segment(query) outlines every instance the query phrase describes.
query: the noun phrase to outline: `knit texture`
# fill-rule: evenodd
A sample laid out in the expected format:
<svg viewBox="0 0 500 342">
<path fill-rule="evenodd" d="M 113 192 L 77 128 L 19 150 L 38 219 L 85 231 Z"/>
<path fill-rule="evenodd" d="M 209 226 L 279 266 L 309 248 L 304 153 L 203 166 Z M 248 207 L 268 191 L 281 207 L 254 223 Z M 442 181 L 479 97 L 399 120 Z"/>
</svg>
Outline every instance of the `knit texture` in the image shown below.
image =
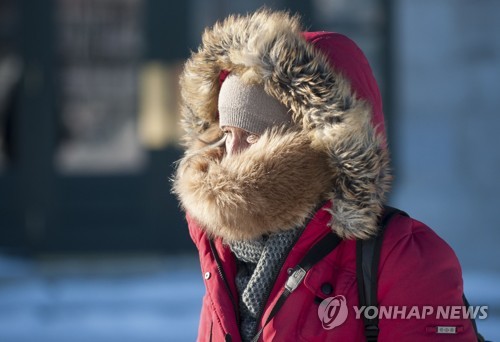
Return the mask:
<svg viewBox="0 0 500 342">
<path fill-rule="evenodd" d="M 294 229 L 285 232 L 273 234 L 268 237 L 263 237 L 257 240 L 249 241 L 242 241 L 231 243 L 230 248 L 235 255 L 238 261 L 238 271 L 235 279 L 240 301 L 240 316 L 241 320 L 240 331 L 243 341 L 251 341 L 256 332 L 257 320 L 257 316 L 262 310 L 277 274 L 289 250 L 300 234 L 301 229 Z"/>
<path fill-rule="evenodd" d="M 249 132 L 259 135 L 263 134 L 266 129 L 275 126 L 280 126 L 290 124 L 292 120 L 287 108 L 276 99 L 266 93 L 262 85 L 250 85 L 243 83 L 237 75 L 229 74 L 222 84 L 220 91 L 218 100 L 219 122 L 219 127 L 230 126 L 241 128 Z"/>
</svg>

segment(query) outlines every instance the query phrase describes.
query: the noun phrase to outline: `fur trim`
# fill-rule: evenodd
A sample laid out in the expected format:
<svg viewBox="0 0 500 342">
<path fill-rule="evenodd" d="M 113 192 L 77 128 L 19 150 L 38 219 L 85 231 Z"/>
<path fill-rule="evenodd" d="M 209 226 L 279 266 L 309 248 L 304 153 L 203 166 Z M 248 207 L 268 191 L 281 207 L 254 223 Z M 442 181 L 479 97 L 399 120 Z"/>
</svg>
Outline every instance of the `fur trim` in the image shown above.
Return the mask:
<svg viewBox="0 0 500 342">
<path fill-rule="evenodd" d="M 330 168 L 325 152 L 314 149 L 308 136 L 301 132 L 278 133 L 275 131 L 261 136 L 258 142 L 241 152 L 228 158 L 224 157 L 224 147 L 210 146 L 206 149 L 196 152 L 181 161 L 178 171 L 178 177 L 174 188 L 186 210 L 198 221 L 203 223 L 208 232 L 223 237 L 225 242 L 256 239 L 264 233 L 276 232 L 292 227 L 301 226 L 321 200 L 325 200 L 324 191 L 329 188 L 332 181 Z"/>
<path fill-rule="evenodd" d="M 231 239 L 246 238 L 293 227 L 303 222 L 323 197 L 333 200 L 331 228 L 342 238 L 367 238 L 377 232 L 377 219 L 381 214 L 385 195 L 390 185 L 389 158 L 384 136 L 377 134 L 371 122 L 371 108 L 351 91 L 350 83 L 333 69 L 324 55 L 302 37 L 299 19 L 286 13 L 261 10 L 249 16 L 231 16 L 204 33 L 201 47 L 187 62 L 181 78 L 184 144 L 189 148 L 179 166 L 174 188 L 185 209 L 213 234 Z M 218 128 L 217 105 L 220 73 L 224 71 L 238 74 L 245 82 L 263 84 L 265 91 L 290 109 L 295 124 L 300 133 L 270 134 L 236 158 L 235 162 L 222 158 L 221 148 L 205 146 L 222 135 Z M 328 177 L 324 176 L 319 155 L 328 163 Z M 288 145 L 304 151 L 292 151 L 282 144 L 285 140 Z M 281 170 L 277 173 L 268 172 L 271 164 Z M 299 155 L 309 162 L 303 164 L 296 159 Z M 321 168 L 317 171 L 311 170 L 308 163 Z M 276 161 L 276 150 L 284 152 Z M 289 193 L 301 188 L 300 192 Z"/>
</svg>

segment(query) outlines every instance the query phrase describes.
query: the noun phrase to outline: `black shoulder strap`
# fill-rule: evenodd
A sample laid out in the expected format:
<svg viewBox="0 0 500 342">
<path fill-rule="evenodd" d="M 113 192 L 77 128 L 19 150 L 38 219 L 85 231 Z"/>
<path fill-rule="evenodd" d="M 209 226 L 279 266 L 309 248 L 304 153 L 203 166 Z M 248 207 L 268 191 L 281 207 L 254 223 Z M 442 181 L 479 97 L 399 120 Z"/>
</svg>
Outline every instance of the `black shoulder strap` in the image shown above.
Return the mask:
<svg viewBox="0 0 500 342">
<path fill-rule="evenodd" d="M 356 271 L 358 288 L 359 306 L 378 306 L 377 298 L 378 282 L 378 267 L 380 259 L 380 254 L 385 228 L 394 216 L 399 215 L 409 216 L 404 211 L 388 206 L 384 206 L 384 211 L 379 223 L 379 233 L 374 237 L 367 240 L 358 240 L 356 244 Z M 378 338 L 378 318 L 369 319 L 363 316 L 365 329 L 365 334 L 368 342 L 375 342 Z"/>
<path fill-rule="evenodd" d="M 486 342 L 485 338 L 479 333 L 477 327 L 475 319 L 472 315 L 470 319 L 473 326 L 477 339 L 478 342 Z M 462 298 L 465 306 L 468 308 L 470 305 L 464 294 L 463 294 Z"/>
<path fill-rule="evenodd" d="M 301 260 L 297 266 L 293 270 L 286 282 L 285 287 L 262 327 L 258 332 L 252 341 L 258 341 L 262 333 L 264 328 L 272 319 L 281 308 L 290 294 L 301 284 L 306 274 L 313 266 L 336 248 L 342 240 L 333 232 L 330 232 L 314 245 Z"/>
<path fill-rule="evenodd" d="M 384 211 L 379 224 L 379 231 L 376 237 L 366 240 L 358 240 L 356 247 L 356 268 L 358 288 L 359 306 L 378 306 L 377 298 L 378 282 L 378 267 L 380 258 L 382 242 L 385 229 L 392 218 L 397 214 L 407 216 L 408 214 L 398 209 L 389 206 L 385 206 Z M 365 329 L 365 335 L 368 342 L 376 342 L 378 338 L 378 318 L 370 319 L 363 316 Z M 478 332 L 475 320 L 471 318 L 472 324 L 477 337 L 478 342 L 485 342 L 484 337 Z M 464 294 L 463 297 L 464 306 L 469 307 L 469 304 Z"/>
</svg>

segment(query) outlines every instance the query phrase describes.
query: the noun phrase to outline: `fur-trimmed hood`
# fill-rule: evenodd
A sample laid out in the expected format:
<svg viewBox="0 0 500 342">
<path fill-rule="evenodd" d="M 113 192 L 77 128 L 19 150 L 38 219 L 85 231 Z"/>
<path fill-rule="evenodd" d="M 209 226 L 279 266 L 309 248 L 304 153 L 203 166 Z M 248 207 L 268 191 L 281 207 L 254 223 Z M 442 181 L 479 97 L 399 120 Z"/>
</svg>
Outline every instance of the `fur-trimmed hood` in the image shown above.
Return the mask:
<svg viewBox="0 0 500 342">
<path fill-rule="evenodd" d="M 386 146 L 380 95 L 371 70 L 363 54 L 353 42 L 343 35 L 325 32 L 303 33 L 299 19 L 286 13 L 262 10 L 247 16 L 233 16 L 205 31 L 200 48 L 186 63 L 180 82 L 181 86 L 185 154 L 179 163 L 174 182 L 174 189 L 184 208 L 206 231 L 227 241 L 257 238 L 262 235 L 293 228 L 303 224 L 322 201 L 331 200 L 331 227 L 341 238 L 367 238 L 376 232 L 378 219 L 390 184 L 389 159 Z M 228 72 L 238 74 L 244 82 L 263 84 L 265 91 L 290 109 L 295 126 L 286 130 L 277 128 L 264 134 L 257 143 L 237 155 L 226 158 L 220 140 L 224 136 L 218 125 L 217 103 L 220 84 Z"/>
</svg>

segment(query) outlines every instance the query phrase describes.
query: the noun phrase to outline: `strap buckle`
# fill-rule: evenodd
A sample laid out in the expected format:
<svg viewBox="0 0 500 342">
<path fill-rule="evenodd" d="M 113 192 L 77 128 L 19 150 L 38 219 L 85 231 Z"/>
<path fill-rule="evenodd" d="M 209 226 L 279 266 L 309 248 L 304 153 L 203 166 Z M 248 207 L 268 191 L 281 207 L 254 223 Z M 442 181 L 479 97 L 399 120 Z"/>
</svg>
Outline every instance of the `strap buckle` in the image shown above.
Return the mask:
<svg viewBox="0 0 500 342">
<path fill-rule="evenodd" d="M 365 336 L 366 336 L 368 341 L 377 341 L 377 340 L 379 333 L 379 328 L 377 325 L 373 324 L 368 324 L 370 325 L 365 325 Z"/>
<path fill-rule="evenodd" d="M 294 291 L 300 284 L 303 280 L 306 274 L 306 272 L 303 268 L 299 266 L 294 271 L 288 278 L 286 282 L 285 287 L 290 293 Z"/>
</svg>

